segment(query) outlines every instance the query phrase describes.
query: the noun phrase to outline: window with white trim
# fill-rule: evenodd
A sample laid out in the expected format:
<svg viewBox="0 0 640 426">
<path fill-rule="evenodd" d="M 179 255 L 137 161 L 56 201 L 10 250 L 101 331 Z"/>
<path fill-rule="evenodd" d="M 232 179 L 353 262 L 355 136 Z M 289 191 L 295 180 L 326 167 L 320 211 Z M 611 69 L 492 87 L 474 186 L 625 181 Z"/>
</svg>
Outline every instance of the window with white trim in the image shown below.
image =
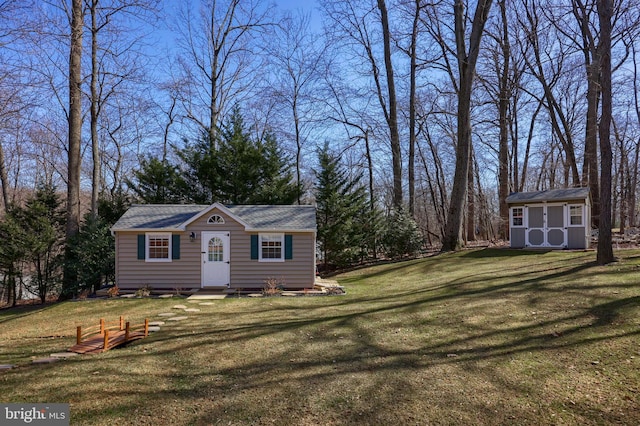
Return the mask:
<svg viewBox="0 0 640 426">
<path fill-rule="evenodd" d="M 219 215 L 215 214 L 211 216 L 208 219 L 207 223 L 210 224 L 225 224 L 225 221 L 223 217 Z"/>
<path fill-rule="evenodd" d="M 569 226 L 583 226 L 584 223 L 583 218 L 583 205 L 569 205 Z"/>
<path fill-rule="evenodd" d="M 151 233 L 146 235 L 146 261 L 151 262 L 170 262 L 172 250 L 171 245 L 171 233 Z"/>
<path fill-rule="evenodd" d="M 524 208 L 522 207 L 513 207 L 511 210 L 511 225 L 514 227 L 520 227 L 524 226 Z"/>
<path fill-rule="evenodd" d="M 259 261 L 268 262 L 280 262 L 285 260 L 284 238 L 284 234 L 275 233 L 271 234 L 259 234 Z"/>
</svg>

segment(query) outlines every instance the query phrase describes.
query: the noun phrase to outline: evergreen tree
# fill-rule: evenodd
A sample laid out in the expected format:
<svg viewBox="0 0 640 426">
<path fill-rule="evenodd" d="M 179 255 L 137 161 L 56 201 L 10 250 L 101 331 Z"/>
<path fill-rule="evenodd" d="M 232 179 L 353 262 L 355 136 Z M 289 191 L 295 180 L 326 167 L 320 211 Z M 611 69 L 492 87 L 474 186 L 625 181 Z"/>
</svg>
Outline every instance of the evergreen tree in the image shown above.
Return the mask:
<svg viewBox="0 0 640 426">
<path fill-rule="evenodd" d="M 27 200 L 25 207 L 15 209 L 13 214 L 17 217 L 19 224 L 23 229 L 24 234 L 23 241 L 27 259 L 32 265 L 32 273 L 27 288 L 40 297 L 42 304 L 46 301 L 47 295 L 57 292 L 62 281 L 62 271 L 65 236 L 65 218 L 61 201 L 54 186 L 48 185 L 43 185 L 38 187 L 33 197 Z"/>
<path fill-rule="evenodd" d="M 137 198 L 144 203 L 154 204 L 181 203 L 187 199 L 187 185 L 177 166 L 171 164 L 167 161 L 163 161 L 153 157 L 141 159 L 140 169 L 134 172 L 134 179 L 126 181 L 128 186 L 132 189 Z"/>
<path fill-rule="evenodd" d="M 76 268 L 78 272 L 78 287 L 75 291 L 87 290 L 96 291 L 100 288 L 102 284 L 111 281 L 115 281 L 115 241 L 110 231 L 111 224 L 101 217 L 97 218 L 89 214 L 85 217 L 73 246 L 77 261 Z"/>
<path fill-rule="evenodd" d="M 112 194 L 101 194 L 98 201 L 98 207 L 99 217 L 103 219 L 103 221 L 110 225 L 115 224 L 120 217 L 127 211 L 131 204 L 129 196 L 123 191 L 122 187 L 120 187 Z"/>
<path fill-rule="evenodd" d="M 279 148 L 275 137 L 269 133 L 263 140 L 253 140 L 246 130 L 243 118 L 239 108 L 235 107 L 219 135 L 220 140 L 210 144 L 206 135 L 194 144 L 178 152 L 186 167 L 184 173 L 190 188 L 196 188 L 197 197 L 192 201 L 203 203 L 219 202 L 227 204 L 292 204 L 298 197 L 300 189 L 294 182 L 290 160 Z"/>
<path fill-rule="evenodd" d="M 371 211 L 366 200 L 366 193 L 364 187 L 360 182 L 362 175 L 358 175 L 351 179 L 341 165 L 338 158 L 329 152 L 328 143 L 318 152 L 319 170 L 315 171 L 316 179 L 315 193 L 317 206 L 318 240 L 325 266 L 346 266 L 366 256 L 362 251 L 366 249 L 371 215 Z"/>
<path fill-rule="evenodd" d="M 2 284 L 5 289 L 6 301 L 13 306 L 16 306 L 17 297 L 18 283 L 22 276 L 22 269 L 21 264 L 26 259 L 27 251 L 24 243 L 26 236 L 24 230 L 17 219 L 14 214 L 14 208 L 9 207 L 5 216 L 0 222 L 0 254 L 0 272 L 2 276 Z"/>
<path fill-rule="evenodd" d="M 406 210 L 402 209 L 398 211 L 392 212 L 388 217 L 386 221 L 386 226 L 384 231 L 383 242 L 385 253 L 389 258 L 396 258 L 406 256 L 414 256 L 423 247 L 424 239 L 416 222 Z"/>
</svg>

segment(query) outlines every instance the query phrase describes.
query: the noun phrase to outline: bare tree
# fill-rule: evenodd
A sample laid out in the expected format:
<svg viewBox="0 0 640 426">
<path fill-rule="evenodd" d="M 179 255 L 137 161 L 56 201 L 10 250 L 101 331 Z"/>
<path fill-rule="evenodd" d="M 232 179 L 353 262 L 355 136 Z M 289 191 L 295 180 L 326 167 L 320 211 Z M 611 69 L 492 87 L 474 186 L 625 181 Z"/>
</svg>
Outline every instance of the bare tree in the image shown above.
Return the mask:
<svg viewBox="0 0 640 426">
<path fill-rule="evenodd" d="M 326 27 L 333 44 L 342 43 L 353 62 L 349 72 L 362 77 L 367 88 L 373 86 L 372 92 L 380 109 L 378 113 L 384 122 L 391 152 L 392 175 L 391 180 L 391 202 L 395 209 L 401 208 L 403 199 L 402 178 L 402 159 L 398 121 L 398 111 L 394 72 L 394 65 L 392 61 L 390 22 L 385 1 L 357 0 L 342 1 L 334 0 L 323 1 L 324 9 L 332 24 Z M 368 98 L 369 94 L 365 94 L 362 108 L 373 108 Z M 385 70 L 384 75 L 380 72 L 383 65 Z M 369 127 L 379 127 L 376 122 Z"/>
<path fill-rule="evenodd" d="M 72 0 L 72 4 L 70 28 L 69 80 L 68 155 L 66 225 L 66 243 L 64 277 L 62 297 L 70 297 L 77 280 L 77 273 L 70 263 L 73 256 L 71 245 L 79 230 L 80 222 L 80 178 L 81 158 L 80 149 L 82 140 L 82 72 L 81 68 L 84 14 L 82 0 Z"/>
<path fill-rule="evenodd" d="M 386 73 L 388 102 L 388 109 L 385 107 L 385 118 L 387 122 L 389 130 L 392 155 L 393 185 L 393 201 L 396 209 L 402 208 L 403 199 L 402 180 L 402 163 L 398 122 L 397 103 L 393 65 L 391 57 L 391 36 L 389 26 L 389 19 L 386 4 L 384 0 L 377 0 L 377 4 L 380 14 L 380 21 L 382 28 L 384 59 Z"/>
<path fill-rule="evenodd" d="M 235 103 L 239 103 L 250 94 L 260 76 L 261 59 L 255 39 L 256 35 L 274 25 L 269 18 L 270 8 L 264 7 L 264 3 L 257 0 L 202 0 L 193 5 L 192 2 L 185 2 L 178 18 L 180 36 L 179 45 L 181 51 L 179 59 L 183 73 L 181 80 L 188 83 L 183 89 L 181 102 L 185 117 L 197 126 L 199 131 L 208 135 L 210 143 L 215 147 L 217 132 L 226 111 Z"/>
<path fill-rule="evenodd" d="M 612 167 L 612 151 L 610 139 L 610 130 L 612 115 L 612 96 L 611 79 L 612 73 L 611 60 L 613 0 L 598 0 L 597 5 L 600 29 L 599 49 L 600 65 L 600 82 L 602 102 L 602 106 L 599 130 L 601 166 L 600 197 L 600 217 L 597 254 L 597 264 L 604 265 L 614 261 L 612 242 L 612 233 L 611 191 L 612 183 L 611 175 Z"/>
<path fill-rule="evenodd" d="M 492 0 L 481 0 L 477 3 L 469 39 L 469 47 L 467 51 L 466 12 L 466 7 L 462 0 L 456 0 L 454 7 L 454 19 L 459 81 L 458 103 L 456 161 L 455 173 L 445 229 L 442 250 L 447 251 L 456 250 L 462 246 L 462 238 L 461 238 L 465 199 L 468 185 L 469 167 L 471 155 L 471 119 L 470 115 L 471 103 L 471 92 L 480 45 Z"/>
<path fill-rule="evenodd" d="M 88 29 L 91 35 L 90 64 L 91 71 L 89 80 L 90 124 L 92 163 L 92 178 L 91 213 L 97 217 L 98 199 L 101 189 L 102 176 L 101 147 L 99 131 L 100 116 L 110 98 L 116 96 L 126 80 L 134 79 L 141 68 L 138 63 L 142 52 L 135 49 L 141 45 L 143 36 L 135 28 L 131 28 L 132 23 L 152 20 L 158 0 L 86 0 L 90 18 Z M 124 21 L 128 24 L 129 28 L 123 26 Z"/>
<path fill-rule="evenodd" d="M 270 64 L 272 68 L 271 78 L 265 81 L 269 87 L 265 92 L 271 92 L 274 97 L 274 108 L 283 116 L 281 130 L 287 140 L 293 140 L 295 148 L 296 183 L 302 188 L 303 180 L 303 150 L 309 138 L 309 134 L 321 119 L 322 108 L 318 107 L 319 103 L 314 94 L 318 92 L 323 75 L 327 74 L 327 62 L 324 55 L 327 48 L 310 29 L 310 15 L 304 14 L 293 15 L 289 13 L 284 16 L 266 47 Z M 302 192 L 297 198 L 300 205 Z"/>
</svg>

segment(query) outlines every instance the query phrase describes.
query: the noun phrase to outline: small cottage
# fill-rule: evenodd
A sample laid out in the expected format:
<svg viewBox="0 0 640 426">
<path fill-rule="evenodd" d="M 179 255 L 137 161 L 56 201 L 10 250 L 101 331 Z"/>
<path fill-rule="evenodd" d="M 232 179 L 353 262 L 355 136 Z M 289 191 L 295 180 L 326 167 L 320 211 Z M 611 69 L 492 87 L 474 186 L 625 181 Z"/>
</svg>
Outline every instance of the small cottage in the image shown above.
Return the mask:
<svg viewBox="0 0 640 426">
<path fill-rule="evenodd" d="M 510 195 L 506 200 L 509 206 L 510 244 L 511 248 L 552 248 L 585 249 L 589 247 L 591 229 L 590 225 L 591 207 L 589 188 L 572 188 L 543 191 L 515 193 Z"/>
<path fill-rule="evenodd" d="M 155 291 L 196 291 L 200 289 L 262 289 L 267 279 L 275 279 L 287 289 L 312 288 L 315 278 L 316 218 L 314 206 L 223 205 L 216 203 L 212 205 L 133 205 L 114 225 L 111 230 L 115 237 L 116 251 L 116 284 L 122 290 L 134 290 L 148 286 Z"/>
</svg>

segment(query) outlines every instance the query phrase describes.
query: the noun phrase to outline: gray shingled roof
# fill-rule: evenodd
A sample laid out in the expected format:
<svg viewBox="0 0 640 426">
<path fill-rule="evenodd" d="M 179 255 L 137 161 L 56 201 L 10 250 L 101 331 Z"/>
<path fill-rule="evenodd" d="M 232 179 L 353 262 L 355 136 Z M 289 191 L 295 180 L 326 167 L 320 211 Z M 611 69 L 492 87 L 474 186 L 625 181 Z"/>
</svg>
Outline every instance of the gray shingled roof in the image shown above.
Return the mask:
<svg viewBox="0 0 640 426">
<path fill-rule="evenodd" d="M 506 202 L 510 204 L 516 203 L 531 202 L 556 201 L 579 200 L 586 200 L 589 196 L 589 188 L 571 188 L 567 189 L 558 189 L 543 191 L 513 193 L 507 197 Z"/>
<path fill-rule="evenodd" d="M 229 211 L 235 216 L 241 219 L 252 228 L 257 229 L 262 229 L 315 230 L 316 228 L 316 212 L 314 206 L 281 205 L 266 206 L 262 205 L 236 205 L 234 206 L 226 206 Z"/>
<path fill-rule="evenodd" d="M 258 230 L 316 230 L 316 224 L 315 207 L 311 206 L 251 205 L 236 205 L 234 206 L 224 206 L 231 214 L 246 224 L 248 228 Z M 181 229 L 186 222 L 211 208 L 209 205 L 163 205 L 145 204 L 143 205 L 133 205 L 112 227 L 112 231 L 135 230 L 169 230 Z"/>
</svg>

